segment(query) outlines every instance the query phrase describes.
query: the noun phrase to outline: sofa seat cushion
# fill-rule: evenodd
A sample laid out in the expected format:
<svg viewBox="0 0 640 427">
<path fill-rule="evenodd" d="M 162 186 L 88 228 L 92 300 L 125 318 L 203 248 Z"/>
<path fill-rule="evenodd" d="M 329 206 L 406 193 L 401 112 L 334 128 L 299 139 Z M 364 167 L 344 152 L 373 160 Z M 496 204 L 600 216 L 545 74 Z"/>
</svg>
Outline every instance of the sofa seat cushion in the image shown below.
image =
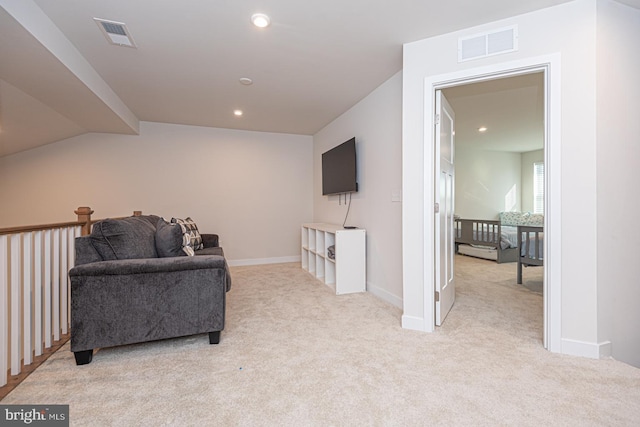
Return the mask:
<svg viewBox="0 0 640 427">
<path fill-rule="evenodd" d="M 209 247 L 195 251 L 195 255 L 217 255 L 225 257 L 224 256 L 224 255 L 222 247 Z"/>
<path fill-rule="evenodd" d="M 91 235 L 91 242 L 104 261 L 111 260 L 149 258 L 157 258 L 158 256 L 155 244 L 155 237 L 156 229 L 148 219 L 143 217 L 130 217 L 122 219 L 108 219 L 97 222 L 93 225 Z"/>
</svg>

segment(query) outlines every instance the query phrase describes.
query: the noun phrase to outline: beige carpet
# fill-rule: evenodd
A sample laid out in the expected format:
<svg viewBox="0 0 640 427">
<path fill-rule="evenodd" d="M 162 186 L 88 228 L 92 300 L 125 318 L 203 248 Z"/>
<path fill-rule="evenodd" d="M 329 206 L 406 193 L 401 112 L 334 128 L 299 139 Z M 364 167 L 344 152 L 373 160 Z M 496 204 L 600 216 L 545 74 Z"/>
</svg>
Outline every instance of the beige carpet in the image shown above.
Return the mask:
<svg viewBox="0 0 640 427">
<path fill-rule="evenodd" d="M 287 264 L 231 268 L 235 284 L 228 295 L 227 324 L 219 345 L 209 345 L 205 335 L 99 350 L 89 365 L 76 367 L 67 344 L 3 400 L 2 404 L 70 404 L 71 426 L 397 426 L 447 425 L 588 426 L 637 426 L 640 419 L 640 370 L 613 360 L 593 360 L 547 353 L 542 347 L 542 296 L 515 284 L 515 264 L 497 265 L 493 262 L 464 257 L 457 257 L 458 292 L 456 302 L 443 327 L 431 335 L 400 328 L 401 311 L 367 293 L 337 296 L 294 264 Z M 542 269 L 525 269 L 525 281 L 541 282 Z"/>
</svg>

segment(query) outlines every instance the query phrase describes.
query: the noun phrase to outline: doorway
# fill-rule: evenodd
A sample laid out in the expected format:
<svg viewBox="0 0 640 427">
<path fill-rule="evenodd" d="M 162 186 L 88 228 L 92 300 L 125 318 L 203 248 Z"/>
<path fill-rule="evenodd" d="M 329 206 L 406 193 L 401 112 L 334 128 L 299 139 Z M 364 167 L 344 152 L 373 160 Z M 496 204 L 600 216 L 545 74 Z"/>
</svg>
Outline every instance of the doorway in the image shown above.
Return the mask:
<svg viewBox="0 0 640 427">
<path fill-rule="evenodd" d="M 560 134 L 560 58 L 557 54 L 549 55 L 454 72 L 441 75 L 424 77 L 424 147 L 434 147 L 433 127 L 435 120 L 435 91 L 460 85 L 540 72 L 544 75 L 544 158 L 546 180 L 544 200 L 545 208 L 544 227 L 545 231 L 544 248 L 545 259 L 544 280 L 544 347 L 554 352 L 561 352 L 561 224 L 560 181 L 561 177 Z M 431 260 L 435 259 L 434 246 L 436 235 L 433 204 L 435 199 L 434 188 L 434 154 L 432 150 L 424 149 L 424 195 L 422 199 L 424 203 L 424 228 L 423 249 L 425 261 L 423 265 L 423 299 L 424 321 L 422 330 L 433 331 L 435 326 L 435 267 Z M 416 329 L 418 319 L 405 315 L 404 321 L 410 327 Z"/>
<path fill-rule="evenodd" d="M 515 220 L 520 219 L 523 225 L 543 225 L 539 222 L 544 216 L 544 184 L 544 161 L 544 108 L 545 102 L 544 71 L 528 73 L 447 87 L 440 91 L 451 106 L 455 117 L 455 216 L 469 225 L 470 220 L 499 221 L 499 212 L 502 220 L 499 249 L 467 244 L 459 245 L 459 255 L 455 256 L 456 287 L 469 304 L 475 298 L 490 312 L 497 310 L 516 318 L 526 315 L 524 310 L 512 310 L 523 303 L 517 299 L 521 289 L 527 288 L 535 294 L 543 295 L 543 268 L 524 268 L 524 284 L 517 284 L 516 263 L 518 240 Z M 526 322 L 541 331 L 543 322 L 542 297 L 526 297 L 539 311 L 527 309 Z M 436 301 L 436 325 L 439 325 L 438 306 Z M 477 299 L 478 292 L 487 294 Z M 495 294 L 493 299 L 485 297 Z"/>
</svg>

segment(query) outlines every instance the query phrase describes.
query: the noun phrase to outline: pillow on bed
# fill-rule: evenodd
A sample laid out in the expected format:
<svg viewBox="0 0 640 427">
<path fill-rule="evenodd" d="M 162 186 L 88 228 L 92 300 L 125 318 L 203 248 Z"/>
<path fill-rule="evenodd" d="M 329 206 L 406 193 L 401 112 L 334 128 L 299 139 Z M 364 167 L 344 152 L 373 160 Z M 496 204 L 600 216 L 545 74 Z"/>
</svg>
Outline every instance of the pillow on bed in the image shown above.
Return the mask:
<svg viewBox="0 0 640 427">
<path fill-rule="evenodd" d="M 529 214 L 525 225 L 532 226 L 543 226 L 544 224 L 544 215 L 540 214 Z"/>
<path fill-rule="evenodd" d="M 527 212 L 512 211 L 510 212 L 500 212 L 499 217 L 501 225 L 512 226 L 543 226 L 544 218 L 543 214 L 534 214 Z"/>
<path fill-rule="evenodd" d="M 499 219 L 502 225 L 512 226 L 525 225 L 526 218 L 524 217 L 528 214 L 523 214 L 522 212 L 516 211 L 509 212 L 500 212 Z"/>
</svg>

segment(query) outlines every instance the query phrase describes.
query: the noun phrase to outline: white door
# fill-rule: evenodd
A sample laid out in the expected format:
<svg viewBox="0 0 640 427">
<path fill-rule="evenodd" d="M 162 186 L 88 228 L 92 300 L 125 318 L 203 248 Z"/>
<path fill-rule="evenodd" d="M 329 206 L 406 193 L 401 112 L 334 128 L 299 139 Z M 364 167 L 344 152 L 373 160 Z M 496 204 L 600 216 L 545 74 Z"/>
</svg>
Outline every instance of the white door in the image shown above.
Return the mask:
<svg viewBox="0 0 640 427">
<path fill-rule="evenodd" d="M 435 159 L 435 170 L 438 171 L 435 181 L 435 192 L 436 196 L 435 205 L 435 286 L 435 323 L 440 327 L 453 305 L 455 298 L 454 263 L 454 177 L 454 139 L 455 135 L 454 128 L 455 116 L 453 110 L 440 90 L 436 90 L 436 94 Z"/>
</svg>

